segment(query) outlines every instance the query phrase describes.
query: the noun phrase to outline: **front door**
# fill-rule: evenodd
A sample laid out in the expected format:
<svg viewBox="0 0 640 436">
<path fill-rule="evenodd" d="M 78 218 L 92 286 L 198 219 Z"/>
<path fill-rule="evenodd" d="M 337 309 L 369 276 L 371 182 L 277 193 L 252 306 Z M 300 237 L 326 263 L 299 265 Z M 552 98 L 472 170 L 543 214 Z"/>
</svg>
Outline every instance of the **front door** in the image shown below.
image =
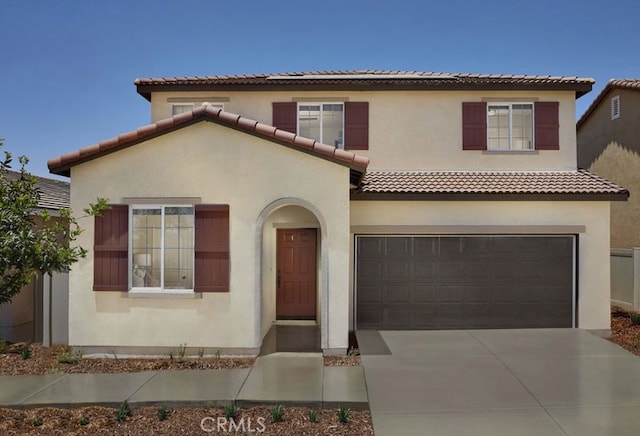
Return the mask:
<svg viewBox="0 0 640 436">
<path fill-rule="evenodd" d="M 277 252 L 276 315 L 277 319 L 316 319 L 316 229 L 277 229 Z"/>
</svg>

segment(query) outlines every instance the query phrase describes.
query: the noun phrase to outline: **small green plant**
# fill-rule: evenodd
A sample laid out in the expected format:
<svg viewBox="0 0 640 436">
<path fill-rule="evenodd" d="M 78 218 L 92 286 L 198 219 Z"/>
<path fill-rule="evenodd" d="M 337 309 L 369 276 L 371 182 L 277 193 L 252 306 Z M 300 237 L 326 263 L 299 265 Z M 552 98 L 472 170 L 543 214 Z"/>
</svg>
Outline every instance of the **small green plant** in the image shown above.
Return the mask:
<svg viewBox="0 0 640 436">
<path fill-rule="evenodd" d="M 78 364 L 82 358 L 83 352 L 80 348 L 78 351 L 73 352 L 68 349 L 63 349 L 62 353 L 58 357 L 58 363 L 62 363 L 74 365 Z"/>
<path fill-rule="evenodd" d="M 32 425 L 35 427 L 39 427 L 43 425 L 43 419 L 39 417 L 37 417 L 32 420 Z"/>
<path fill-rule="evenodd" d="M 115 349 L 112 349 L 111 352 L 112 355 L 114 360 L 118 360 L 118 357 L 116 352 Z"/>
<path fill-rule="evenodd" d="M 170 416 L 171 411 L 167 408 L 168 407 L 162 406 L 158 409 L 157 414 L 157 416 L 160 421 L 163 421 L 167 420 Z"/>
<path fill-rule="evenodd" d="M 128 404 L 127 399 L 120 404 L 120 405 L 116 412 L 116 420 L 120 422 L 124 421 L 130 416 L 131 412 L 130 408 Z"/>
<path fill-rule="evenodd" d="M 60 373 L 60 369 L 59 368 L 58 363 L 52 363 L 49 369 L 48 373 L 51 374 L 56 374 Z"/>
<path fill-rule="evenodd" d="M 204 354 L 204 348 L 199 348 L 198 351 L 198 356 L 201 360 L 203 358 Z"/>
<path fill-rule="evenodd" d="M 85 426 L 89 424 L 89 418 L 85 416 L 81 416 L 79 420 L 79 424 L 82 426 Z"/>
<path fill-rule="evenodd" d="M 7 348 L 7 344 L 6 341 L 2 340 L 0 340 L 0 354 L 4 354 Z"/>
<path fill-rule="evenodd" d="M 236 418 L 238 414 L 240 409 L 239 408 L 235 402 L 233 402 L 228 404 L 224 407 L 223 414 L 226 419 L 234 419 Z"/>
<path fill-rule="evenodd" d="M 311 409 L 313 410 L 309 410 L 308 415 L 309 421 L 313 423 L 317 423 L 318 421 L 318 412 L 319 411 Z"/>
<path fill-rule="evenodd" d="M 174 360 L 174 356 L 175 354 L 174 350 L 171 350 L 169 353 L 169 358 L 172 362 Z"/>
<path fill-rule="evenodd" d="M 23 359 L 23 360 L 27 360 L 32 356 L 31 345 L 31 341 L 27 341 L 20 350 L 20 353 Z"/>
<path fill-rule="evenodd" d="M 185 359 L 186 352 L 186 348 L 187 344 L 185 342 L 184 344 L 180 344 L 178 350 L 178 356 L 181 361 Z"/>
<path fill-rule="evenodd" d="M 636 312 L 629 312 L 629 318 L 631 322 L 632 325 L 637 326 L 635 325 L 640 325 L 640 313 Z"/>
<path fill-rule="evenodd" d="M 215 356 L 216 360 L 220 360 L 221 356 L 221 354 L 220 350 L 217 350 L 215 354 Z"/>
<path fill-rule="evenodd" d="M 354 347 L 350 347 L 347 353 L 347 356 L 353 357 L 355 356 L 359 356 L 360 354 L 359 348 Z"/>
<path fill-rule="evenodd" d="M 281 404 L 277 405 L 271 409 L 271 415 L 274 423 L 276 422 L 280 422 L 283 420 L 284 414 L 284 406 Z"/>
<path fill-rule="evenodd" d="M 344 423 L 349 423 L 351 419 L 351 410 L 348 408 L 339 407 L 338 412 L 338 418 L 339 422 Z"/>
</svg>

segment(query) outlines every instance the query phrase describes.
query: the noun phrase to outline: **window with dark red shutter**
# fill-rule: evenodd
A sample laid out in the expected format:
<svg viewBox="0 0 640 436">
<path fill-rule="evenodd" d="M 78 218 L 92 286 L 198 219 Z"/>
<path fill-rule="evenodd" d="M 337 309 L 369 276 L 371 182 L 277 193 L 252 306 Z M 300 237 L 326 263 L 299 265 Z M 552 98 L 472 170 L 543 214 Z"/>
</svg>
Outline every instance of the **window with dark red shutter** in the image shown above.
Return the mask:
<svg viewBox="0 0 640 436">
<path fill-rule="evenodd" d="M 369 142 L 369 106 L 368 102 L 345 102 L 345 108 L 344 121 L 345 127 L 344 150 L 367 150 Z"/>
<path fill-rule="evenodd" d="M 194 291 L 199 292 L 229 292 L 229 286 L 229 205 L 196 205 L 195 210 L 195 276 Z"/>
<path fill-rule="evenodd" d="M 95 217 L 94 242 L 94 291 L 128 291 L 128 225 L 129 217 L 127 205 L 114 205 L 99 216 Z"/>
<path fill-rule="evenodd" d="M 487 104 L 484 102 L 463 102 L 462 112 L 463 124 L 463 150 L 487 150 L 487 125 L 486 121 L 487 113 Z"/>
<path fill-rule="evenodd" d="M 272 123 L 274 127 L 293 133 L 297 133 L 297 102 L 274 102 L 272 105 Z"/>
<path fill-rule="evenodd" d="M 540 150 L 559 150 L 559 102 L 536 102 L 534 108 L 535 138 L 535 149 Z"/>
</svg>

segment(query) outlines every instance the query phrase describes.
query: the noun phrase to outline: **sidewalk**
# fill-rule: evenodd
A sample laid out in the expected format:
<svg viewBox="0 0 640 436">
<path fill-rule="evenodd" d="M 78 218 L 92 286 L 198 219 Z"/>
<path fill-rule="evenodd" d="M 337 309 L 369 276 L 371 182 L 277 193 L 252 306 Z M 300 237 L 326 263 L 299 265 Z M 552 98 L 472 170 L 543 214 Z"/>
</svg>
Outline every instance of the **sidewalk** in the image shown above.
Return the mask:
<svg viewBox="0 0 640 436">
<path fill-rule="evenodd" d="M 0 376 L 0 407 L 24 408 L 47 407 L 79 407 L 93 405 L 116 407 L 126 400 L 133 407 L 164 405 L 168 407 L 188 406 L 195 407 L 217 407 L 235 401 L 241 406 L 272 403 L 279 404 L 315 407 L 348 407 L 354 409 L 368 409 L 368 402 L 363 367 L 324 367 L 322 355 L 318 353 L 276 353 L 259 357 L 252 368 L 212 370 L 157 371 L 109 374 L 58 374 L 34 376 Z"/>
</svg>

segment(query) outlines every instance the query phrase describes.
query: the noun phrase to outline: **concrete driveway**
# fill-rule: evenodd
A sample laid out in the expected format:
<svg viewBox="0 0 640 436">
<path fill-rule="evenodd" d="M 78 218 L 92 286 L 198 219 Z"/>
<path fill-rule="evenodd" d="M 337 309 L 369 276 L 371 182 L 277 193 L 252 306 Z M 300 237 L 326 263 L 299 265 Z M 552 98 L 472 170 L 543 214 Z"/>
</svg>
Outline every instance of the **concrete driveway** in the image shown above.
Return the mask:
<svg viewBox="0 0 640 436">
<path fill-rule="evenodd" d="M 415 331 L 358 331 L 357 335 L 362 357 L 375 435 L 535 435 L 637 435 L 640 431 L 640 358 L 605 340 L 579 329 L 536 329 L 530 330 Z"/>
</svg>

